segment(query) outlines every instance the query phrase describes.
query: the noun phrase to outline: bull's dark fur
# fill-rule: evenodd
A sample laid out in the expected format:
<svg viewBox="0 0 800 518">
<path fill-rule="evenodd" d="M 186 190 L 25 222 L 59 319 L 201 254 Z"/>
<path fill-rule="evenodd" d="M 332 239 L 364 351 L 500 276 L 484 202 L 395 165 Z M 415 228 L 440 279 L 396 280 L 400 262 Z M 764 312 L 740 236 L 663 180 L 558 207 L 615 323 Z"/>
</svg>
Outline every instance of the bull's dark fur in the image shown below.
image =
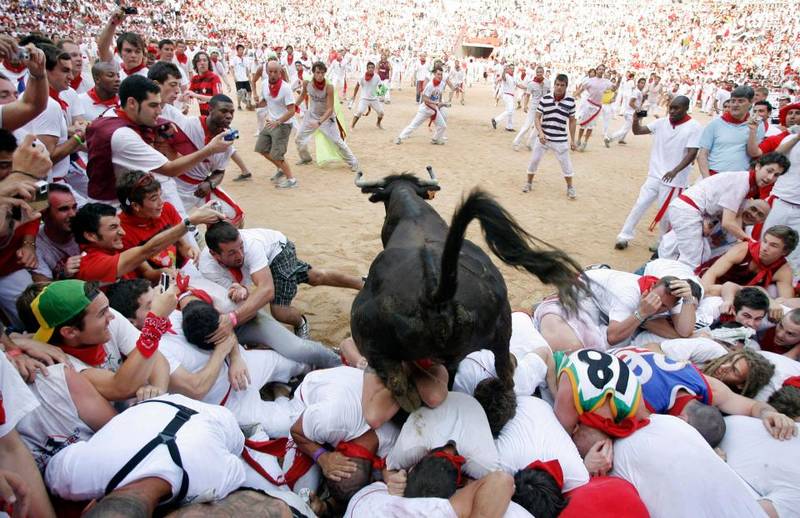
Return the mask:
<svg viewBox="0 0 800 518">
<path fill-rule="evenodd" d="M 579 266 L 560 250 L 537 250 L 529 244 L 534 240 L 490 195 L 476 188 L 456 210 L 450 227 L 423 198 L 440 187 L 423 186 L 414 175 L 396 175 L 385 178 L 384 186 L 362 188 L 363 192 L 373 193 L 369 201 L 384 201 L 386 214 L 381 236 L 384 248 L 371 265 L 366 284 L 357 296 L 351 310 L 351 330 L 357 346 L 406 411 L 412 411 L 421 405 L 420 399 L 400 361 L 429 358 L 441 361 L 451 372 L 455 372 L 458 363 L 470 352 L 484 348 L 494 351 L 497 375 L 509 389 L 513 387 L 513 370 L 509 353 L 511 322 L 506 285 L 500 272 L 482 250 L 464 237 L 468 224 L 478 218 L 490 250 L 505 263 L 529 271 L 544 282 L 556 285 L 564 303 L 573 306 L 578 289 Z"/>
</svg>

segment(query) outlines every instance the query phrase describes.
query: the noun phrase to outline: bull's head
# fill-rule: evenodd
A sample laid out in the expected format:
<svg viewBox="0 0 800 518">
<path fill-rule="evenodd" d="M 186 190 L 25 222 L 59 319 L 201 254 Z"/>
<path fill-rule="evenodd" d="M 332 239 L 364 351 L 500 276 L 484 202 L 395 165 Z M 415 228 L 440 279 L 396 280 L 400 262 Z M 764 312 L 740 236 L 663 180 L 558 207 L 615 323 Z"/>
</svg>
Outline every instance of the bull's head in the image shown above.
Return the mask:
<svg viewBox="0 0 800 518">
<path fill-rule="evenodd" d="M 400 185 L 412 186 L 414 190 L 421 198 L 429 200 L 434 198 L 435 192 L 441 189 L 435 174 L 431 166 L 427 166 L 427 171 L 431 180 L 421 179 L 411 174 L 402 174 L 389 176 L 381 180 L 371 181 L 362 180 L 363 174 L 361 171 L 357 172 L 355 178 L 355 184 L 364 193 L 372 193 L 369 199 L 372 202 L 376 202 L 388 200 L 393 189 Z"/>
</svg>

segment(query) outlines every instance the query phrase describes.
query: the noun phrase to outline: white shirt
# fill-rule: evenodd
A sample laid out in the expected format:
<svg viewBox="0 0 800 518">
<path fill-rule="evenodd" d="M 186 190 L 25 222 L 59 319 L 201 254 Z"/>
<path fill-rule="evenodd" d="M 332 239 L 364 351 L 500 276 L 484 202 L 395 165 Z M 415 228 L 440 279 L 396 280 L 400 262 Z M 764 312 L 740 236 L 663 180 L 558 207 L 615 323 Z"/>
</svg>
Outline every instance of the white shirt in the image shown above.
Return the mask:
<svg viewBox="0 0 800 518">
<path fill-rule="evenodd" d="M 138 170 L 150 172 L 160 168 L 169 161 L 165 156 L 146 143 L 142 139 L 132 128 L 122 127 L 113 132 L 111 139 L 112 161 L 114 172 L 118 177 L 128 171 Z M 162 184 L 174 182 L 173 178 L 155 173 L 155 178 Z M 109 110 L 102 116 L 109 117 L 116 117 L 114 110 Z"/>
<path fill-rule="evenodd" d="M 667 116 L 650 122 L 647 126 L 653 136 L 653 142 L 649 164 L 648 176 L 661 180 L 664 174 L 671 170 L 680 163 L 686 153 L 687 148 L 700 148 L 699 143 L 703 128 L 697 121 L 693 119 L 674 127 Z M 671 182 L 664 182 L 668 186 L 685 188 L 688 184 L 689 175 L 692 169 L 692 164 L 688 164 Z"/>
<path fill-rule="evenodd" d="M 750 189 L 749 176 L 749 171 L 738 171 L 719 174 L 705 178 L 691 186 L 683 194 L 695 202 L 702 214 L 712 216 L 720 216 L 725 208 L 737 214 L 745 202 Z M 681 199 L 670 203 L 680 204 L 682 209 L 687 208 L 691 210 L 696 210 Z"/>
<path fill-rule="evenodd" d="M 198 411 L 176 433 L 176 443 L 181 455 L 183 467 L 188 474 L 188 491 L 183 502 L 199 503 L 219 500 L 240 487 L 246 478 L 239 456 L 244 444 L 244 437 L 232 413 L 224 408 L 206 404 L 178 395 L 165 395 L 132 407 L 112 419 L 90 439 L 67 446 L 52 458 L 45 473 L 47 485 L 53 493 L 67 500 L 87 500 L 104 497 L 106 487 L 112 478 L 145 444 L 158 435 L 177 413 L 177 409 L 158 400 L 169 401 Z M 157 477 L 170 483 L 174 496 L 180 489 L 183 472 L 172 459 L 166 447 L 158 446 L 120 482 L 118 488 L 147 477 Z"/>
<path fill-rule="evenodd" d="M 779 354 L 767 351 L 757 351 L 775 366 L 775 371 L 767 385 L 762 388 L 754 398 L 760 401 L 767 401 L 773 393 L 782 387 L 784 381 L 791 377 L 800 376 L 800 362 Z"/>
<path fill-rule="evenodd" d="M 456 513 L 448 499 L 440 498 L 407 498 L 400 496 L 389 495 L 387 485 L 382 482 L 375 482 L 366 486 L 353 495 L 344 514 L 344 518 L 373 518 L 377 517 L 408 518 L 457 518 Z"/>
<path fill-rule="evenodd" d="M 685 361 L 698 364 L 706 363 L 727 354 L 728 350 L 722 345 L 711 338 L 697 337 L 693 338 L 667 339 L 661 342 L 660 346 L 665 356 L 674 361 Z"/>
<path fill-rule="evenodd" d="M 422 92 L 422 96 L 427 96 L 431 102 L 436 103 L 441 101 L 446 83 L 443 78 L 439 85 L 434 85 L 434 81 L 432 80 L 428 82 Z M 433 112 L 421 99 L 419 110 L 427 112 Z"/>
<path fill-rule="evenodd" d="M 454 379 L 453 390 L 464 394 L 473 395 L 478 384 L 485 379 L 497 377 L 495 366 L 495 359 L 493 351 L 483 349 L 471 353 L 463 360 L 459 364 L 458 370 Z M 536 353 L 529 353 L 524 356 L 517 358 L 517 366 L 514 373 L 514 391 L 517 396 L 531 396 L 538 386 L 546 383 L 547 366 L 541 358 Z"/>
<path fill-rule="evenodd" d="M 448 441 L 454 441 L 459 455 L 465 458 L 464 472 L 472 478 L 478 479 L 497 469 L 499 464 L 497 452 L 486 415 L 479 403 L 473 397 L 457 392 L 450 392 L 442 404 L 433 409 L 424 406 L 412 413 L 403 426 L 394 447 L 387 457 L 387 469 L 409 469 L 433 449 L 444 446 Z"/>
<path fill-rule="evenodd" d="M 361 99 L 371 101 L 377 99 L 376 91 L 377 87 L 381 84 L 381 79 L 376 72 L 368 82 L 363 76 L 359 78 L 358 83 L 360 86 L 361 95 Z"/>
<path fill-rule="evenodd" d="M 47 105 L 44 111 L 31 121 L 30 132 L 36 135 L 43 135 L 57 137 L 57 145 L 60 145 L 67 141 L 68 135 L 68 130 L 66 114 L 54 99 L 48 98 Z M 69 169 L 70 158 L 67 155 L 58 162 L 53 164 L 52 168 L 48 176 L 48 182 L 65 177 Z"/>
<path fill-rule="evenodd" d="M 760 419 L 747 416 L 729 416 L 725 418 L 726 432 L 720 446 L 727 456 L 727 464 L 763 498 L 772 502 L 780 517 L 797 516 L 800 511 L 800 491 L 797 484 L 800 479 L 800 438 L 794 437 L 786 441 L 775 440 L 765 428 Z"/>
<path fill-rule="evenodd" d="M 90 122 L 93 121 L 99 117 L 105 112 L 111 108 L 103 104 L 96 103 L 89 97 L 87 93 L 81 93 L 78 97 L 78 101 L 80 102 L 86 120 Z"/>
<path fill-rule="evenodd" d="M 796 205 L 800 205 L 800 144 L 795 144 L 791 150 L 788 156 L 791 166 L 783 175 L 779 176 L 772 190 L 772 194 L 783 200 Z"/>
<path fill-rule="evenodd" d="M 69 87 L 67 89 L 59 93 L 59 98 L 68 104 L 67 115 L 67 124 L 71 126 L 78 117 L 85 117 L 83 106 L 79 99 L 79 95 L 75 90 Z"/>
<path fill-rule="evenodd" d="M 756 495 L 712 449 L 699 433 L 687 423 L 673 416 L 652 414 L 648 425 L 628 437 L 614 441 L 614 465 L 611 475 L 621 477 L 635 486 L 642 500 L 653 518 L 673 518 L 678 516 L 728 517 L 734 508 L 736 517 L 764 517 L 764 513 L 756 501 Z"/>
<path fill-rule="evenodd" d="M 314 371 L 306 376 L 295 396 L 295 400 L 299 399 L 305 407 L 302 416 L 303 435 L 316 443 L 335 446 L 344 441 L 350 441 L 359 437 L 371 429 L 364 417 L 361 403 L 364 373 L 359 369 L 346 366 Z M 392 449 L 399 433 L 398 427 L 390 421 L 375 430 L 379 443 L 377 457 L 385 457 Z"/>
<path fill-rule="evenodd" d="M 414 70 L 414 77 L 417 82 L 421 81 L 425 81 L 431 78 L 428 62 L 422 63 L 417 60 Z"/>
<path fill-rule="evenodd" d="M 225 170 L 232 155 L 236 150 L 233 146 L 230 146 L 222 152 L 211 155 L 195 166 L 184 174 L 189 177 L 199 180 L 204 179 L 215 170 Z M 179 120 L 174 121 L 189 138 L 198 150 L 203 149 L 206 144 L 206 135 L 201 121 L 199 117 L 188 117 L 182 116 Z"/>
<path fill-rule="evenodd" d="M 122 363 L 124 358 L 128 356 L 136 347 L 136 343 L 140 337 L 140 332 L 132 323 L 113 308 L 108 308 L 114 317 L 109 324 L 108 329 L 111 339 L 103 344 L 107 354 L 104 363 L 96 367 L 116 372 Z M 79 372 L 93 367 L 70 355 L 67 356 L 75 370 Z"/>
<path fill-rule="evenodd" d="M 287 239 L 283 234 L 277 231 L 263 228 L 253 228 L 238 230 L 244 245 L 244 261 L 241 269 L 243 277 L 242 284 L 246 286 L 253 286 L 251 275 L 269 266 L 278 254 L 282 251 Z M 230 287 L 235 280 L 229 269 L 215 260 L 211 255 L 207 247 L 200 253 L 199 269 L 205 278 L 226 288 Z"/>
<path fill-rule="evenodd" d="M 606 90 L 612 88 L 614 84 L 609 79 L 594 77 L 585 80 L 583 84 L 585 90 L 588 94 L 588 100 L 595 104 L 601 104 L 603 96 Z"/>
<path fill-rule="evenodd" d="M 242 82 L 249 81 L 249 77 L 248 72 L 250 59 L 246 57 L 240 57 L 237 55 L 231 58 L 230 63 L 232 68 L 235 81 Z"/>
<path fill-rule="evenodd" d="M 500 78 L 499 86 L 500 84 L 501 93 L 505 95 L 514 95 L 515 93 L 517 81 L 511 74 L 506 74 Z"/>
<path fill-rule="evenodd" d="M 39 402 L 28 388 L 16 369 L 9 361 L 4 353 L 0 353 L 0 408 L 4 409 L 5 419 L 0 424 L 0 439 L 14 430 L 20 420 L 39 406 Z"/>
<path fill-rule="evenodd" d="M 502 469 L 512 475 L 523 469 L 536 460 L 547 461 L 556 459 L 560 463 L 564 476 L 564 493 L 589 482 L 589 474 L 574 443 L 556 417 L 551 406 L 538 398 L 526 396 L 517 398 L 517 407 L 515 416 L 506 423 L 495 441 Z"/>
<path fill-rule="evenodd" d="M 717 111 L 721 113 L 723 110 L 723 106 L 724 102 L 731 98 L 731 92 L 723 88 L 719 88 L 716 93 L 715 96 L 717 103 L 716 107 Z"/>
<path fill-rule="evenodd" d="M 638 282 L 639 276 L 631 273 L 606 269 L 584 271 L 585 276 L 590 280 L 589 288 L 594 296 L 595 303 L 600 311 L 607 316 L 609 321 L 621 322 L 632 315 L 638 308 L 641 297 L 641 292 Z"/>
<path fill-rule="evenodd" d="M 272 97 L 269 91 L 269 81 L 264 81 L 262 85 L 262 98 L 266 100 L 269 119 L 276 120 L 283 116 L 287 113 L 287 106 L 293 105 L 295 101 L 294 96 L 289 83 L 281 80 L 281 85 L 276 97 Z"/>
<path fill-rule="evenodd" d="M 697 283 L 700 287 L 702 292 L 703 285 L 700 277 L 695 274 L 691 267 L 677 260 L 657 258 L 646 263 L 644 271 L 644 275 L 651 275 L 660 278 L 667 276 L 673 276 L 685 280 L 691 280 Z"/>
</svg>

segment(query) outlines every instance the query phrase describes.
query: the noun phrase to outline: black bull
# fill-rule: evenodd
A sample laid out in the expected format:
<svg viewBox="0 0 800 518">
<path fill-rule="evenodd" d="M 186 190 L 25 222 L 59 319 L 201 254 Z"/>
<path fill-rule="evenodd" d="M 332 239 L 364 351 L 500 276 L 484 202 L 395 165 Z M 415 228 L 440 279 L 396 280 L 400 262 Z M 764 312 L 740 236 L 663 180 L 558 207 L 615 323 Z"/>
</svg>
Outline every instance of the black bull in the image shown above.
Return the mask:
<svg viewBox="0 0 800 518">
<path fill-rule="evenodd" d="M 452 374 L 467 353 L 486 348 L 494 352 L 496 372 L 508 389 L 513 388 L 513 368 L 510 358 L 511 314 L 505 282 L 500 272 L 482 250 L 464 237 L 468 225 L 474 218 L 480 222 L 489 249 L 505 263 L 532 273 L 543 282 L 555 285 L 563 302 L 573 308 L 581 286 L 578 282 L 580 267 L 562 251 L 554 249 L 543 250 L 530 246 L 535 239 L 518 225 L 511 215 L 486 193 L 476 188 L 457 208 L 449 230 L 445 221 L 426 201 L 439 187 L 432 170 L 427 167 L 432 180 L 422 180 L 409 174 L 389 176 L 378 182 L 364 182 L 357 173 L 356 184 L 365 193 L 372 193 L 370 201 L 384 203 L 386 213 L 381 235 L 384 249 L 373 261 L 364 287 L 355 298 L 351 311 L 351 331 L 356 345 L 405 411 L 412 411 L 422 404 L 403 362 L 425 359 L 440 361 Z"/>
</svg>

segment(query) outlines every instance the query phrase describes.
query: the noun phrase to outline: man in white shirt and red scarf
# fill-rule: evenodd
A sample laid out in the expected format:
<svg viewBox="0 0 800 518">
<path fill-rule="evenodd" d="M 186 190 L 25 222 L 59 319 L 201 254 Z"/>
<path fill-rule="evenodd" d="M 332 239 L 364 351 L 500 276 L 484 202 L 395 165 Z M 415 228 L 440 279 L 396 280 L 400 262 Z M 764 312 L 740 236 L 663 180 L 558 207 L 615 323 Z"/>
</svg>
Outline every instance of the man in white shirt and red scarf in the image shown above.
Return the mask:
<svg viewBox="0 0 800 518">
<path fill-rule="evenodd" d="M 84 65 L 82 52 L 78 44 L 70 40 L 60 40 L 57 45 L 59 49 L 69 54 L 72 61 L 73 74 L 70 82 L 70 86 L 78 94 L 84 93 L 94 86 L 94 82 L 92 77 L 87 77 L 82 74 Z"/>
<path fill-rule="evenodd" d="M 596 76 L 586 79 L 578 88 L 573 97 L 580 98 L 580 94 L 585 91 L 589 94 L 585 101 L 578 109 L 577 118 L 579 126 L 578 143 L 578 150 L 585 151 L 587 146 L 598 116 L 602 110 L 602 101 L 604 93 L 608 90 L 616 91 L 619 86 L 621 76 L 617 76 L 615 83 L 604 77 L 605 71 L 604 65 L 599 65 L 596 70 Z M 581 142 L 585 133 L 585 141 Z"/>
<path fill-rule="evenodd" d="M 92 68 L 92 73 L 94 86 L 87 91 L 80 94 L 78 98 L 82 106 L 85 119 L 90 122 L 96 119 L 109 109 L 119 107 L 119 99 L 118 94 L 120 83 L 119 72 L 116 64 L 103 62 L 98 61 Z"/>
<path fill-rule="evenodd" d="M 119 77 L 123 80 L 130 75 L 139 75 L 147 77 L 148 69 L 146 65 L 145 56 L 146 45 L 139 34 L 131 32 L 124 32 L 117 37 L 116 44 L 117 57 L 112 54 L 111 46 L 116 28 L 121 25 L 125 17 L 125 11 L 120 7 L 112 15 L 105 27 L 97 38 L 98 56 L 100 61 L 119 63 L 121 69 Z"/>
</svg>

